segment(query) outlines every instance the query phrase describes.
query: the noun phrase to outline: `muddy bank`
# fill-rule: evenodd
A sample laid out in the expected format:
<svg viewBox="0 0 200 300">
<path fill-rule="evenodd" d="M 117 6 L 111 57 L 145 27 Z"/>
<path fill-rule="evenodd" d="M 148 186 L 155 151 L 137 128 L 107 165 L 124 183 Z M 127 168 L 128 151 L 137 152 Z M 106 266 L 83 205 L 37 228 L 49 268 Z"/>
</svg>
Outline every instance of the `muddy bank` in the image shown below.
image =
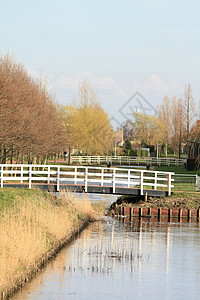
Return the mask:
<svg viewBox="0 0 200 300">
<path fill-rule="evenodd" d="M 200 193 L 177 193 L 169 197 L 157 198 L 148 197 L 145 202 L 145 197 L 121 197 L 114 203 L 110 207 L 108 211 L 108 215 L 115 217 L 126 217 L 131 218 L 135 217 L 140 218 L 146 218 L 154 220 L 164 220 L 168 222 L 172 221 L 185 222 L 200 222 Z"/>
<path fill-rule="evenodd" d="M 186 192 L 188 193 L 182 192 L 177 192 L 172 195 L 168 197 L 163 197 L 159 198 L 153 197 L 147 197 L 147 201 L 145 201 L 145 198 L 141 196 L 131 197 L 125 197 L 123 196 L 119 198 L 116 202 L 111 205 L 108 211 L 108 214 L 112 212 L 118 211 L 119 206 L 127 207 L 156 208 L 178 209 L 200 209 L 200 193 L 198 192 Z"/>
</svg>

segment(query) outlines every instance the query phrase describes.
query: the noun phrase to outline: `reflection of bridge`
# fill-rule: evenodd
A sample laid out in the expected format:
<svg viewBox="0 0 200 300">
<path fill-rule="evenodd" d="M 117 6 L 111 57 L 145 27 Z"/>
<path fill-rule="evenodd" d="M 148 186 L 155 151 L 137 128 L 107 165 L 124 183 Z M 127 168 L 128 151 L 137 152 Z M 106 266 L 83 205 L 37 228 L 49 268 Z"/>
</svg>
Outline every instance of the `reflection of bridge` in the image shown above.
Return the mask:
<svg viewBox="0 0 200 300">
<path fill-rule="evenodd" d="M 62 189 L 67 189 L 71 191 L 94 193 L 128 195 L 145 195 L 145 193 L 150 196 L 161 196 L 170 195 L 173 186 L 172 184 L 173 180 L 171 176 L 175 173 L 141 170 L 137 169 L 115 168 L 87 167 L 79 166 L 45 165 L 31 165 L 9 164 L 0 165 L 1 171 L 0 173 L 1 187 L 23 187 L 32 188 L 36 187 L 52 191 L 58 191 Z"/>
<path fill-rule="evenodd" d="M 156 165 L 160 166 L 161 165 L 172 166 L 176 166 L 183 165 L 186 161 L 185 159 L 165 158 L 145 157 L 122 156 L 121 156 L 71 156 L 71 163 L 74 164 L 99 164 L 99 165 L 104 164 L 108 164 L 129 165 Z"/>
</svg>

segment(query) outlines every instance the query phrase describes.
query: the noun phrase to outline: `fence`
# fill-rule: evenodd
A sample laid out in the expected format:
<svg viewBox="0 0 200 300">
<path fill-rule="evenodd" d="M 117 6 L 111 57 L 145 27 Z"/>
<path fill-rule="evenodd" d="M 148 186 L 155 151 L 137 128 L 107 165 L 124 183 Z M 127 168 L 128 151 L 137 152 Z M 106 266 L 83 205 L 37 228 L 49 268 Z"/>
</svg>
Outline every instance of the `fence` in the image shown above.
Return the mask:
<svg viewBox="0 0 200 300">
<path fill-rule="evenodd" d="M 131 165 L 156 165 L 160 166 L 161 165 L 172 166 L 176 166 L 183 165 L 186 161 L 186 159 L 165 158 L 146 157 L 142 157 L 122 156 L 71 156 L 71 163 L 74 164 L 81 164 L 79 165 L 86 164 L 100 164 L 98 165 L 105 164 L 116 164 L 120 165 L 124 164 Z"/>
<path fill-rule="evenodd" d="M 199 178 L 200 177 L 196 175 L 184 174 L 174 174 L 174 191 L 200 191 Z"/>
<path fill-rule="evenodd" d="M 170 196 L 173 185 L 173 180 L 172 176 L 174 173 L 169 172 L 151 171 L 135 169 L 117 168 L 86 167 L 80 166 L 70 166 L 48 165 L 30 165 L 8 164 L 0 165 L 0 173 L 1 187 L 4 187 L 5 183 L 9 183 L 13 181 L 17 183 L 27 183 L 30 189 L 35 183 L 41 182 L 49 185 L 53 183 L 57 185 L 58 192 L 61 184 L 68 185 L 83 185 L 86 193 L 88 185 L 111 186 L 114 194 L 117 187 L 138 188 L 142 196 L 144 193 L 144 189 L 166 190 Z"/>
</svg>

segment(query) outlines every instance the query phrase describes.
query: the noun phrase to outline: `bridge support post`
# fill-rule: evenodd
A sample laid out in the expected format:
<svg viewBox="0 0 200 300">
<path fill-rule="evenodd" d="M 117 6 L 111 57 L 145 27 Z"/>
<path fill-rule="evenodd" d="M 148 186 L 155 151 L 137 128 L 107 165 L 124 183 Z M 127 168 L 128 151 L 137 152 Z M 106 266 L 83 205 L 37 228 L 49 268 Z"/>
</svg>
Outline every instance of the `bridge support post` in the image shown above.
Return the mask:
<svg viewBox="0 0 200 300">
<path fill-rule="evenodd" d="M 145 202 L 147 202 L 147 192 L 145 192 Z"/>
</svg>

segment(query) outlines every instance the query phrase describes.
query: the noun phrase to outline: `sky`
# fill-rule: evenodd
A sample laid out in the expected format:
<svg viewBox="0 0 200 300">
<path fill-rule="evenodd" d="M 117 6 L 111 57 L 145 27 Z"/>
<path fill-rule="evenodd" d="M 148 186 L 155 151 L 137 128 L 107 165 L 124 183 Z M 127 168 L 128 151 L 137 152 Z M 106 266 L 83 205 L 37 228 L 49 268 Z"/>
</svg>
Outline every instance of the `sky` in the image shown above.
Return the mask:
<svg viewBox="0 0 200 300">
<path fill-rule="evenodd" d="M 186 84 L 190 82 L 195 100 L 198 104 L 200 97 L 199 75 L 200 71 L 200 1 L 196 0 L 139 0 L 42 0 L 0 0 L 0 54 L 3 55 L 9 52 L 17 61 L 22 63 L 27 71 L 34 77 L 43 77 L 57 102 L 66 105 L 72 103 L 78 92 L 78 86 L 81 81 L 87 80 L 93 88 L 97 90 L 98 99 L 102 107 L 117 124 L 125 121 L 132 111 L 139 109 L 146 112 L 155 111 L 157 105 L 161 104 L 165 95 L 183 97 Z"/>
</svg>

